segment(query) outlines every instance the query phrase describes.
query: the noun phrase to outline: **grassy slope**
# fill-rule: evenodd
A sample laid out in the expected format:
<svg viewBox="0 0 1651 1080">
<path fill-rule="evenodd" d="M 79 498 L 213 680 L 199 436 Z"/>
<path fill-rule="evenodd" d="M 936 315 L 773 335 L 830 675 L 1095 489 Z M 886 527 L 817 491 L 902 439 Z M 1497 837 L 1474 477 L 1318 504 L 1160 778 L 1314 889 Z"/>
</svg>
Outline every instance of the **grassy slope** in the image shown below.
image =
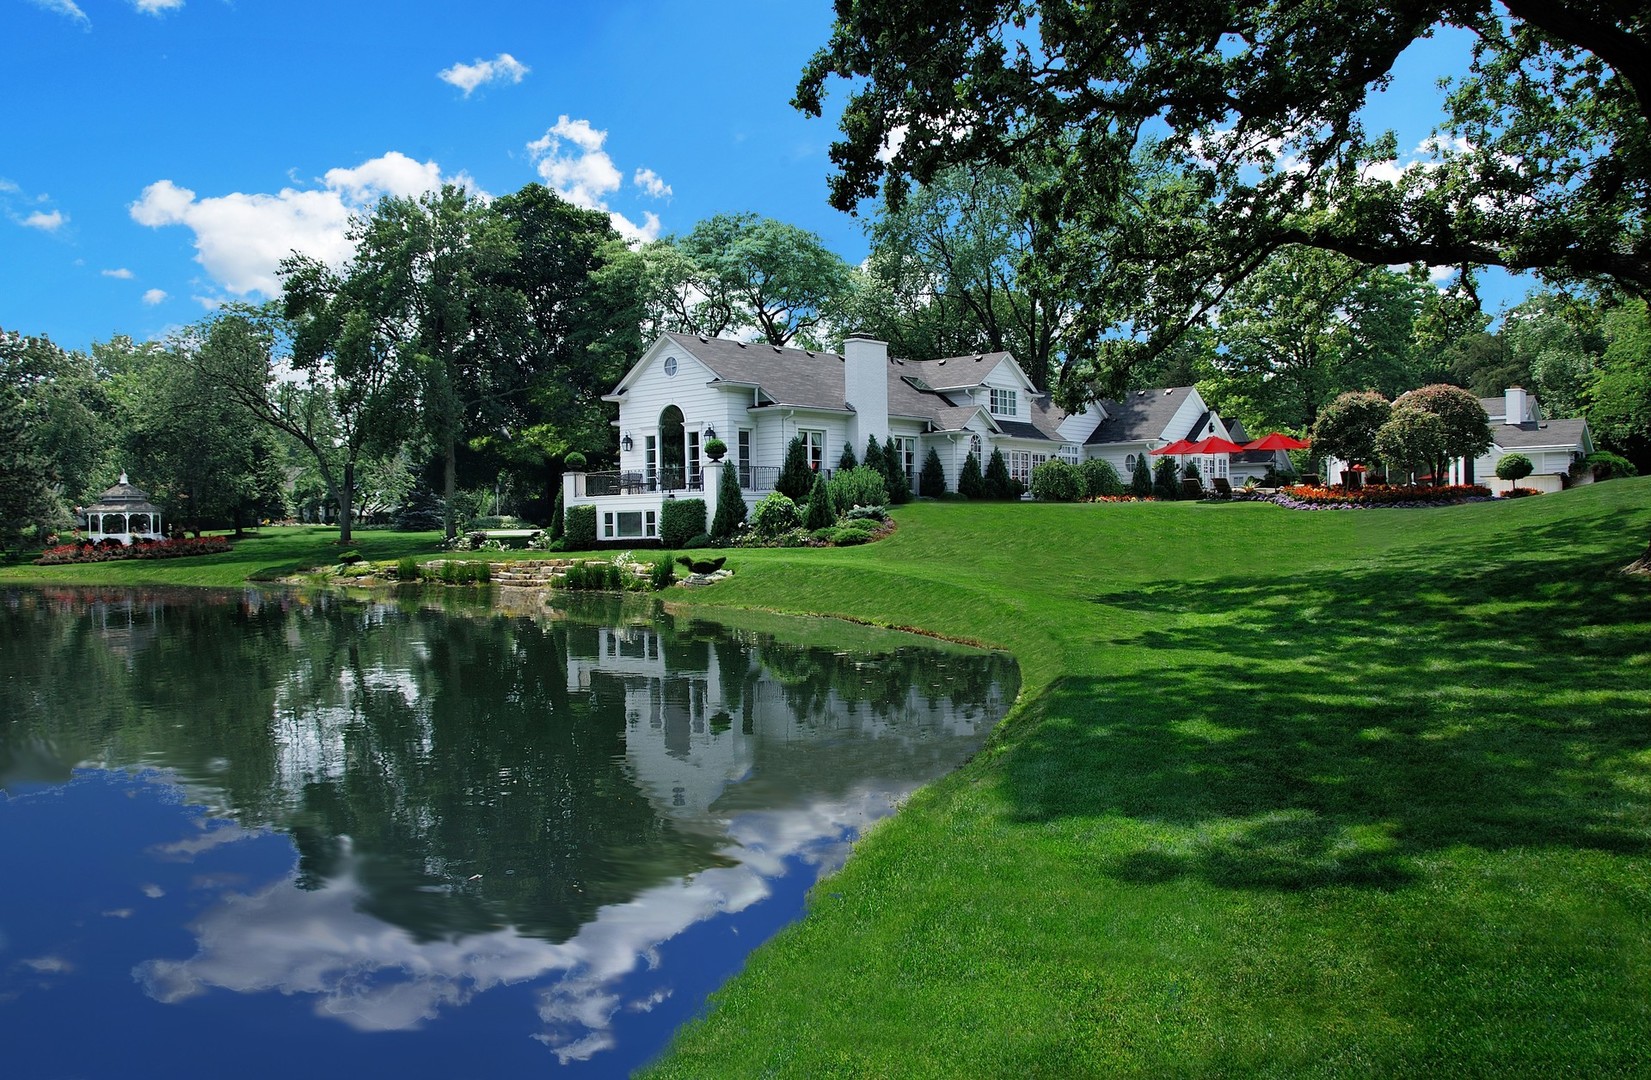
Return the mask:
<svg viewBox="0 0 1651 1080">
<path fill-rule="evenodd" d="M 1261 505 L 909 506 L 891 540 L 860 549 L 738 552 L 736 578 L 692 597 L 705 604 L 845 615 L 1007 647 L 1022 663 L 1023 700 L 996 739 L 971 765 L 921 793 L 816 894 L 809 917 L 760 951 L 658 1068 L 659 1075 L 1311 1074 L 1641 1072 L 1651 1066 L 1651 583 L 1614 573 L 1642 550 L 1651 522 L 1651 479 L 1514 502 L 1429 511 L 1292 513 Z M 10 580 L 233 584 L 329 560 L 329 533 L 296 531 L 246 542 L 217 560 L 0 570 Z M 362 533 L 361 552 L 377 560 L 432 546 L 434 538 Z"/>
<path fill-rule="evenodd" d="M 741 552 L 737 577 L 705 595 L 706 601 L 868 617 L 1004 646 L 1020 657 L 1026 682 L 1021 707 L 973 764 L 923 792 L 815 895 L 809 917 L 760 951 L 658 1068 L 658 1075 L 915 1075 L 1601 1073 L 1651 1070 L 1651 585 L 1614 572 L 1642 550 L 1651 521 L 1651 479 L 1509 503 L 1424 511 L 1291 513 L 1268 506 L 914 506 L 887 543 L 826 553 Z"/>
</svg>

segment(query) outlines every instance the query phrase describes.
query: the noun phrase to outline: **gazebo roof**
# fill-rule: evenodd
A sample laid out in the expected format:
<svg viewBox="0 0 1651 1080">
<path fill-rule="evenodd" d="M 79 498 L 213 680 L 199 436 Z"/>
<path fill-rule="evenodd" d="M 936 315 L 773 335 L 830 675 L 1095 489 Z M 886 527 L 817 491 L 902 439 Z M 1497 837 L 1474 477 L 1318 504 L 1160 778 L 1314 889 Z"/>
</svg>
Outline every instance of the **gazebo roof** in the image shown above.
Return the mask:
<svg viewBox="0 0 1651 1080">
<path fill-rule="evenodd" d="M 84 508 L 86 513 L 142 513 L 157 514 L 161 512 L 161 508 L 150 502 L 148 494 L 130 483 L 124 471 L 117 484 L 103 492 L 95 503 Z"/>
</svg>

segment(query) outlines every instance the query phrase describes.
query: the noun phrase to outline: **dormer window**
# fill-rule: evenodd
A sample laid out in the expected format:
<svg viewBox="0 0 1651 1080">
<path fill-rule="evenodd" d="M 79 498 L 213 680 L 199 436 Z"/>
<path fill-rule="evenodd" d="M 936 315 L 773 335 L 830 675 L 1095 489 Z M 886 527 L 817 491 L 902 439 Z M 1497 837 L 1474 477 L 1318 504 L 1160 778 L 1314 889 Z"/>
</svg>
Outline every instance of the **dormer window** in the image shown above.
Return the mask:
<svg viewBox="0 0 1651 1080">
<path fill-rule="evenodd" d="M 1017 390 L 1010 389 L 991 388 L 989 410 L 991 414 L 1001 416 L 1017 416 Z"/>
</svg>

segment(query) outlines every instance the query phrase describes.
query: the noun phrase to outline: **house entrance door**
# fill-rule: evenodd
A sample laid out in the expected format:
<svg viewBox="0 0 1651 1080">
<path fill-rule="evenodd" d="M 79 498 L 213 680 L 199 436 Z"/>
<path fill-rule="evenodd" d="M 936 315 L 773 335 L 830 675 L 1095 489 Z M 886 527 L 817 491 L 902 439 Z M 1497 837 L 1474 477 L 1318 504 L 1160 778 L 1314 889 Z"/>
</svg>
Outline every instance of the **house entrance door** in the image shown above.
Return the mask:
<svg viewBox="0 0 1651 1080">
<path fill-rule="evenodd" d="M 671 404 L 662 411 L 659 421 L 659 441 L 660 461 L 659 486 L 661 490 L 682 490 L 686 485 L 685 465 L 686 461 L 686 449 L 683 412 L 676 406 Z"/>
</svg>

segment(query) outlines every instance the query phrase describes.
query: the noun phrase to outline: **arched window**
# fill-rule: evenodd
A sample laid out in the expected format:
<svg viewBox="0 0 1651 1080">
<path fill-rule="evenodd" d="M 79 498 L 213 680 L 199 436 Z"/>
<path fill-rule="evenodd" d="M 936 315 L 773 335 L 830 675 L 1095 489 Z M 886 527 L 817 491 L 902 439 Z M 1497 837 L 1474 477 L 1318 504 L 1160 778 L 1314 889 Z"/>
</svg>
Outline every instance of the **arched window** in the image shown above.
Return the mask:
<svg viewBox="0 0 1651 1080">
<path fill-rule="evenodd" d="M 1135 454 L 1128 454 L 1125 460 L 1125 472 L 1132 475 L 1135 470 L 1137 459 Z"/>
</svg>

